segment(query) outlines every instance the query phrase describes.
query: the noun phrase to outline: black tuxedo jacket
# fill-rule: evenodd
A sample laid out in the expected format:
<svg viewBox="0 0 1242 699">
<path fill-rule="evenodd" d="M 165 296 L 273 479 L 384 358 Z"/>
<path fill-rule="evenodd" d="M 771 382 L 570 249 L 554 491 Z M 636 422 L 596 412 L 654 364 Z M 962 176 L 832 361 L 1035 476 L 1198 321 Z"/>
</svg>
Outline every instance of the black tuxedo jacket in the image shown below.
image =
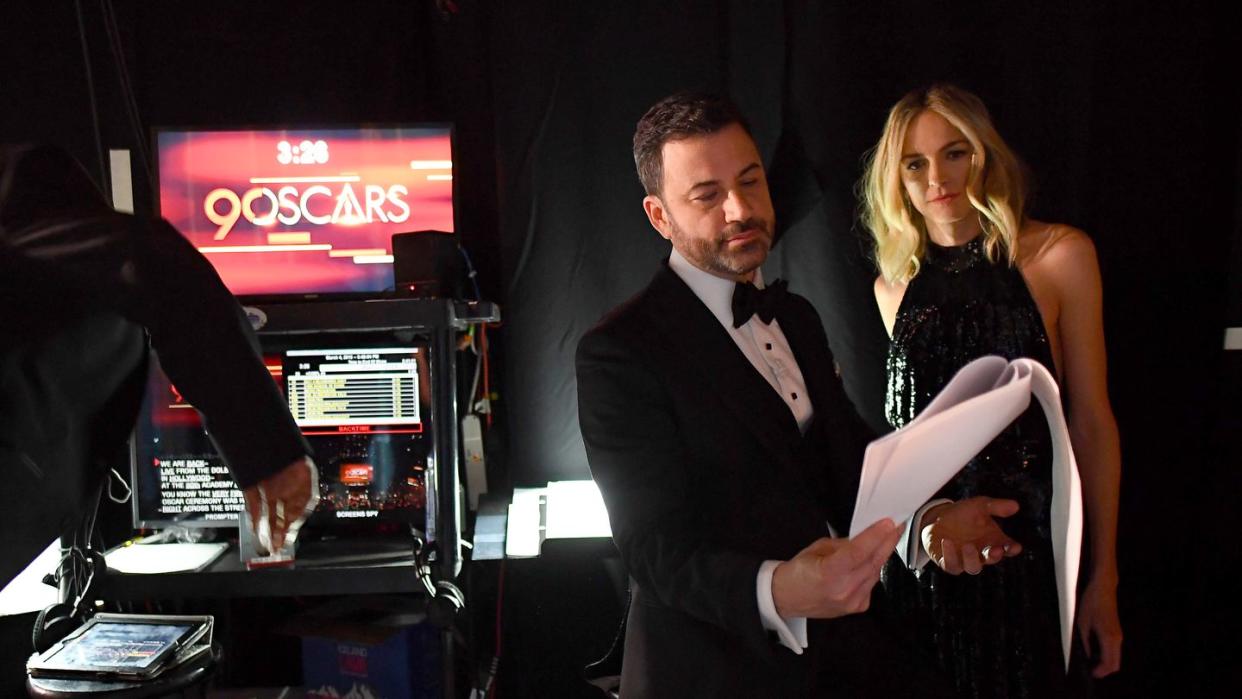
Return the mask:
<svg viewBox="0 0 1242 699">
<path fill-rule="evenodd" d="M 757 606 L 756 576 L 764 559 L 789 559 L 832 527 L 847 532 L 868 432 L 846 398 L 819 318 L 807 300 L 794 296 L 777 318 L 803 373 L 815 415 L 803 436 L 788 407 L 745 357 L 719 322 L 677 275 L 664 264 L 647 289 L 606 316 L 578 345 L 577 364 L 580 423 L 592 472 L 608 508 L 614 539 L 633 581 L 624 651 L 622 697 L 738 696 L 751 697 L 935 695 L 922 686 L 915 688 L 907 650 L 876 611 L 808 624 L 809 649 L 796 656 L 763 630 Z"/>
<path fill-rule="evenodd" d="M 102 457 L 114 454 L 130 432 L 146 379 L 147 334 L 170 378 L 199 411 L 240 486 L 249 487 L 310 451 L 259 356 L 257 344 L 244 315 L 207 261 L 167 222 L 115 213 L 78 164 L 62 151 L 48 147 L 0 146 L 0 479 L 0 587 L 48 543 L 75 523 L 104 471 Z"/>
</svg>

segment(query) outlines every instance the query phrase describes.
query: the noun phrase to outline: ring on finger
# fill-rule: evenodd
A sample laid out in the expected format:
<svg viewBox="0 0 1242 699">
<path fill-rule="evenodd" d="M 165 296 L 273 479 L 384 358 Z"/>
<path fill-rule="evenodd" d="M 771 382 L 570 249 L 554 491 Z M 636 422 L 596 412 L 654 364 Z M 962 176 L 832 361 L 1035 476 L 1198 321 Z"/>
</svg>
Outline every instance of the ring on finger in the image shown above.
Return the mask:
<svg viewBox="0 0 1242 699">
<path fill-rule="evenodd" d="M 986 561 L 990 558 L 990 553 L 992 549 L 992 546 L 988 545 L 981 550 L 980 554 L 983 560 Z"/>
</svg>

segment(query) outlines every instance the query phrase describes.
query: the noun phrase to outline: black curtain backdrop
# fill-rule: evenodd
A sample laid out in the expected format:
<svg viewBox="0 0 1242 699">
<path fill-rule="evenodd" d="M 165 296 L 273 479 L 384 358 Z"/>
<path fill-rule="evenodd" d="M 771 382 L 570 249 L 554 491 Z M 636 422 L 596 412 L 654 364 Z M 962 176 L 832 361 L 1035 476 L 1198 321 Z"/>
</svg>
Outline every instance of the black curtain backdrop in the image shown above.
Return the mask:
<svg viewBox="0 0 1242 699">
<path fill-rule="evenodd" d="M 1127 635 L 1123 674 L 1101 686 L 1104 696 L 1145 696 L 1184 692 L 1213 694 L 1226 629 L 1236 627 L 1239 604 L 1222 571 L 1237 563 L 1239 547 L 1228 538 L 1238 488 L 1239 358 L 1221 350 L 1223 327 L 1242 326 L 1242 215 L 1238 61 L 1231 44 L 1241 27 L 1213 3 L 1187 2 L 1151 8 L 1127 2 L 867 2 L 642 2 L 523 0 L 154 3 L 57 0 L 49 3 L 6 3 L 0 11 L 0 141 L 45 140 L 66 146 L 104 181 L 100 148 L 133 148 L 137 165 L 153 125 L 216 126 L 453 121 L 457 128 L 458 230 L 478 269 L 484 296 L 502 303 L 505 323 L 493 333 L 497 420 L 488 438 L 494 483 L 527 486 L 589 475 L 576 421 L 573 353 L 582 332 L 648 281 L 669 247 L 646 223 L 629 149 L 634 123 L 652 102 L 679 88 L 727 91 L 748 114 L 771 177 L 781 237 L 764 275 L 784 277 L 820 311 L 851 396 L 864 416 L 879 427 L 885 337 L 871 298 L 867 240 L 855 224 L 855 185 L 862 155 L 878 136 L 888 107 L 906 90 L 938 79 L 960 83 L 985 99 L 1001 132 L 1030 165 L 1036 180 L 1035 217 L 1080 226 L 1095 239 L 1103 273 L 1111 394 L 1122 433 L 1121 600 Z M 151 181 L 140 166 L 135 174 L 139 210 L 152 208 Z"/>
<path fill-rule="evenodd" d="M 957 81 L 985 97 L 1001 127 L 1041 176 L 1036 214 L 1085 226 L 1094 52 L 1091 11 L 1074 2 L 1036 9 L 1017 3 L 954 4 L 905 12 L 902 23 L 890 23 L 906 4 L 766 3 L 564 3 L 535 19 L 524 2 L 506 5 L 497 18 L 502 27 L 540 26 L 541 32 L 505 32 L 496 49 L 503 237 L 507 296 L 507 378 L 512 476 L 520 485 L 587 476 L 586 460 L 576 422 L 572 361 L 577 339 L 608 310 L 644 286 L 669 247 L 646 223 L 629 148 L 635 122 L 649 104 L 678 88 L 698 87 L 728 92 L 747 113 L 770 171 L 782 238 L 765 270 L 766 277 L 784 276 L 819 308 L 852 398 L 876 429 L 885 429 L 882 414 L 884 333 L 872 300 L 868 242 L 855 225 L 854 191 L 864 151 L 877 139 L 888 107 L 908 89 L 937 80 Z M 1023 39 L 1015 42 L 1014 27 L 1022 27 Z"/>
</svg>

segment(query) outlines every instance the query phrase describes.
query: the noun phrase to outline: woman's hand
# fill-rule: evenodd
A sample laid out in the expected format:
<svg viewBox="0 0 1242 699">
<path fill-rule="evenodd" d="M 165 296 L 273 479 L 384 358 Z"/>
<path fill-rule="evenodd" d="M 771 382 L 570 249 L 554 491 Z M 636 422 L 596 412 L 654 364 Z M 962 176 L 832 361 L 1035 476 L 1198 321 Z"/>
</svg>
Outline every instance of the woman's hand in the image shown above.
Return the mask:
<svg viewBox="0 0 1242 699">
<path fill-rule="evenodd" d="M 1016 501 L 978 496 L 952 503 L 936 506 L 925 513 L 920 531 L 924 548 L 933 561 L 946 572 L 955 575 L 965 572 L 972 575 L 978 575 L 984 567 L 1021 553 L 1022 545 L 1008 537 L 995 521 L 994 517 L 1007 517 L 1016 513 L 1020 507 Z"/>
<path fill-rule="evenodd" d="M 1084 589 L 1079 602 L 1077 618 L 1078 631 L 1084 647 L 1094 663 L 1092 677 L 1101 678 L 1119 671 L 1121 663 L 1121 648 L 1123 637 L 1117 608 L 1116 591 L 1117 584 L 1115 576 L 1111 579 L 1093 576 Z M 1093 636 L 1095 640 L 1094 650 L 1091 641 Z"/>
</svg>

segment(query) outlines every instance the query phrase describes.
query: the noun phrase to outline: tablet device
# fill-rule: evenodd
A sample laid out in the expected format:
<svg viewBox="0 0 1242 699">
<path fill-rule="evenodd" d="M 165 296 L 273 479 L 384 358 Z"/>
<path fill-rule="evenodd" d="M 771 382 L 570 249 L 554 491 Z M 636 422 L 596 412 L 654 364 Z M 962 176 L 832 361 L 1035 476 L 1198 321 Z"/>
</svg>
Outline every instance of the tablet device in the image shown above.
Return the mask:
<svg viewBox="0 0 1242 699">
<path fill-rule="evenodd" d="M 83 676 L 149 679 L 156 676 L 171 664 L 175 665 L 190 654 L 183 652 L 199 642 L 210 643 L 211 616 L 98 614 L 72 634 L 40 655 L 30 659 L 26 666 L 33 676 Z"/>
</svg>

